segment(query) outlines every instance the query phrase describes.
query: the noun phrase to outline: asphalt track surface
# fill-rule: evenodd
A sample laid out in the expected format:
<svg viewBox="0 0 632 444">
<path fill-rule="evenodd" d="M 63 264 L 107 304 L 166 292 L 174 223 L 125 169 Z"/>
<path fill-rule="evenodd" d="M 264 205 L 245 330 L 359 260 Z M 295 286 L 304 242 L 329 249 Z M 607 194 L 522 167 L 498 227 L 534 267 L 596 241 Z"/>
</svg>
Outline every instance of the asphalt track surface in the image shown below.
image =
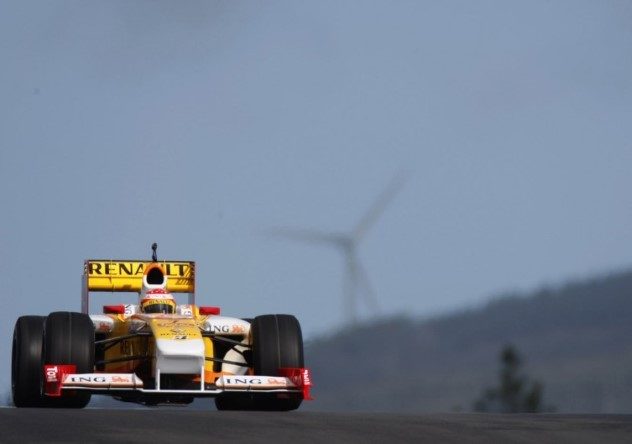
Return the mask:
<svg viewBox="0 0 632 444">
<path fill-rule="evenodd" d="M 320 413 L 299 411 L 286 413 L 248 412 L 225 412 L 159 408 L 140 410 L 89 409 L 79 410 L 55 409 L 26 409 L 0 408 L 0 442 L 59 442 L 150 443 L 205 442 L 262 442 L 299 443 L 308 442 L 381 443 L 390 442 L 439 443 L 617 443 L 632 442 L 632 415 L 498 415 L 476 414 L 428 414 L 420 415 Z"/>
</svg>

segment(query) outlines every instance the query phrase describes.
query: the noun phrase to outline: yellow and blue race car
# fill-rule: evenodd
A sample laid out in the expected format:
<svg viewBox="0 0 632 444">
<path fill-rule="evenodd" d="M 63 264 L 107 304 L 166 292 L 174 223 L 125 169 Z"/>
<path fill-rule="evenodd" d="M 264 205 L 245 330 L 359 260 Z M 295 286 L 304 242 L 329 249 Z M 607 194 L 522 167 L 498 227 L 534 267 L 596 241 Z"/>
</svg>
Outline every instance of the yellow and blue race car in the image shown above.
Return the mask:
<svg viewBox="0 0 632 444">
<path fill-rule="evenodd" d="M 152 261 L 126 260 L 85 260 L 83 276 L 82 312 L 54 312 L 46 316 L 22 316 L 17 320 L 14 331 L 12 357 L 12 387 L 13 401 L 16 407 L 58 407 L 81 408 L 88 404 L 92 394 L 110 395 L 119 400 L 153 405 L 174 403 L 187 404 L 197 397 L 214 397 L 218 410 L 260 410 L 283 411 L 298 409 L 304 399 L 310 399 L 310 371 L 304 367 L 302 332 L 298 320 L 292 315 L 264 315 L 249 319 L 221 316 L 219 307 L 199 306 L 195 305 L 195 263 L 191 261 L 157 261 L 155 243 Z M 90 297 L 96 292 L 135 292 L 139 300 L 131 304 L 104 305 L 101 314 L 90 314 Z M 174 294 L 188 293 L 186 304 L 178 304 Z"/>
</svg>

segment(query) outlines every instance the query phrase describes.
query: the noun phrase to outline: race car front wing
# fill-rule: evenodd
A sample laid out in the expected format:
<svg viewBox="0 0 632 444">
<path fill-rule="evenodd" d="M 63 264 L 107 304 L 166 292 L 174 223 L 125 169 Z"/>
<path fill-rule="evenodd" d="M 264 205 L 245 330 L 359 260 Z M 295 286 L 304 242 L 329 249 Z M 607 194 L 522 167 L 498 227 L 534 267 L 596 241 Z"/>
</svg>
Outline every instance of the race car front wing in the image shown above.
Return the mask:
<svg viewBox="0 0 632 444">
<path fill-rule="evenodd" d="M 76 373 L 76 365 L 49 364 L 44 366 L 44 393 L 48 396 L 57 397 L 62 396 L 63 390 L 87 390 L 100 394 L 119 394 L 123 392 L 136 392 L 152 394 L 184 394 L 198 396 L 216 396 L 222 393 L 233 392 L 288 393 L 300 393 L 305 400 L 311 400 L 310 390 L 312 385 L 309 370 L 305 368 L 281 368 L 278 372 L 281 376 L 249 375 L 222 375 L 212 385 L 206 384 L 202 379 L 199 389 L 190 390 L 179 390 L 155 388 L 151 389 L 145 388 L 142 380 L 136 375 L 132 373 Z"/>
</svg>

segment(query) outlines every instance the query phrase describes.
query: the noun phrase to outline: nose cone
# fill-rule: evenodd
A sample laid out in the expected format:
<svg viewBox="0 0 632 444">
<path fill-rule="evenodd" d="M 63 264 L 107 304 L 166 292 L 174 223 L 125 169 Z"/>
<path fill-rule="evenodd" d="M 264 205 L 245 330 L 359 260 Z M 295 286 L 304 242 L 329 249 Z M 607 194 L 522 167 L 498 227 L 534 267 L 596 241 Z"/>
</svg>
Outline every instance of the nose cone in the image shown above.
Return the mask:
<svg viewBox="0 0 632 444">
<path fill-rule="evenodd" d="M 194 320 L 190 319 L 152 319 L 150 324 L 156 339 L 156 367 L 162 373 L 168 373 L 199 374 L 204 365 L 205 353 L 205 349 L 201 333 Z"/>
<path fill-rule="evenodd" d="M 200 337 L 199 339 L 178 340 L 176 339 L 156 339 L 156 368 L 159 369 L 161 374 L 200 374 L 202 368 L 204 368 L 205 350 L 203 341 Z"/>
</svg>

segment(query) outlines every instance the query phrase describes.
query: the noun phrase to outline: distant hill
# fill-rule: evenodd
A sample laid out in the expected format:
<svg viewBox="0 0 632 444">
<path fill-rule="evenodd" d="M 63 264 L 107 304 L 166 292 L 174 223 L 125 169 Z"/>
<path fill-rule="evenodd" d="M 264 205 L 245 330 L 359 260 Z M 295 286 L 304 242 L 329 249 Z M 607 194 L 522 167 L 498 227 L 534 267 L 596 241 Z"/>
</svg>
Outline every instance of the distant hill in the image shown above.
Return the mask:
<svg viewBox="0 0 632 444">
<path fill-rule="evenodd" d="M 307 365 L 312 368 L 315 400 L 306 407 L 313 410 L 402 411 L 418 412 L 469 411 L 483 389 L 497 384 L 498 355 L 504 344 L 512 343 L 526 361 L 525 374 L 544 383 L 544 402 L 555 407 L 558 412 L 609 412 L 632 413 L 632 270 L 580 282 L 574 282 L 559 288 L 541 290 L 529 295 L 509 295 L 498 298 L 481 307 L 428 320 L 419 320 L 403 317 L 382 320 L 310 342 L 306 350 Z"/>
</svg>

